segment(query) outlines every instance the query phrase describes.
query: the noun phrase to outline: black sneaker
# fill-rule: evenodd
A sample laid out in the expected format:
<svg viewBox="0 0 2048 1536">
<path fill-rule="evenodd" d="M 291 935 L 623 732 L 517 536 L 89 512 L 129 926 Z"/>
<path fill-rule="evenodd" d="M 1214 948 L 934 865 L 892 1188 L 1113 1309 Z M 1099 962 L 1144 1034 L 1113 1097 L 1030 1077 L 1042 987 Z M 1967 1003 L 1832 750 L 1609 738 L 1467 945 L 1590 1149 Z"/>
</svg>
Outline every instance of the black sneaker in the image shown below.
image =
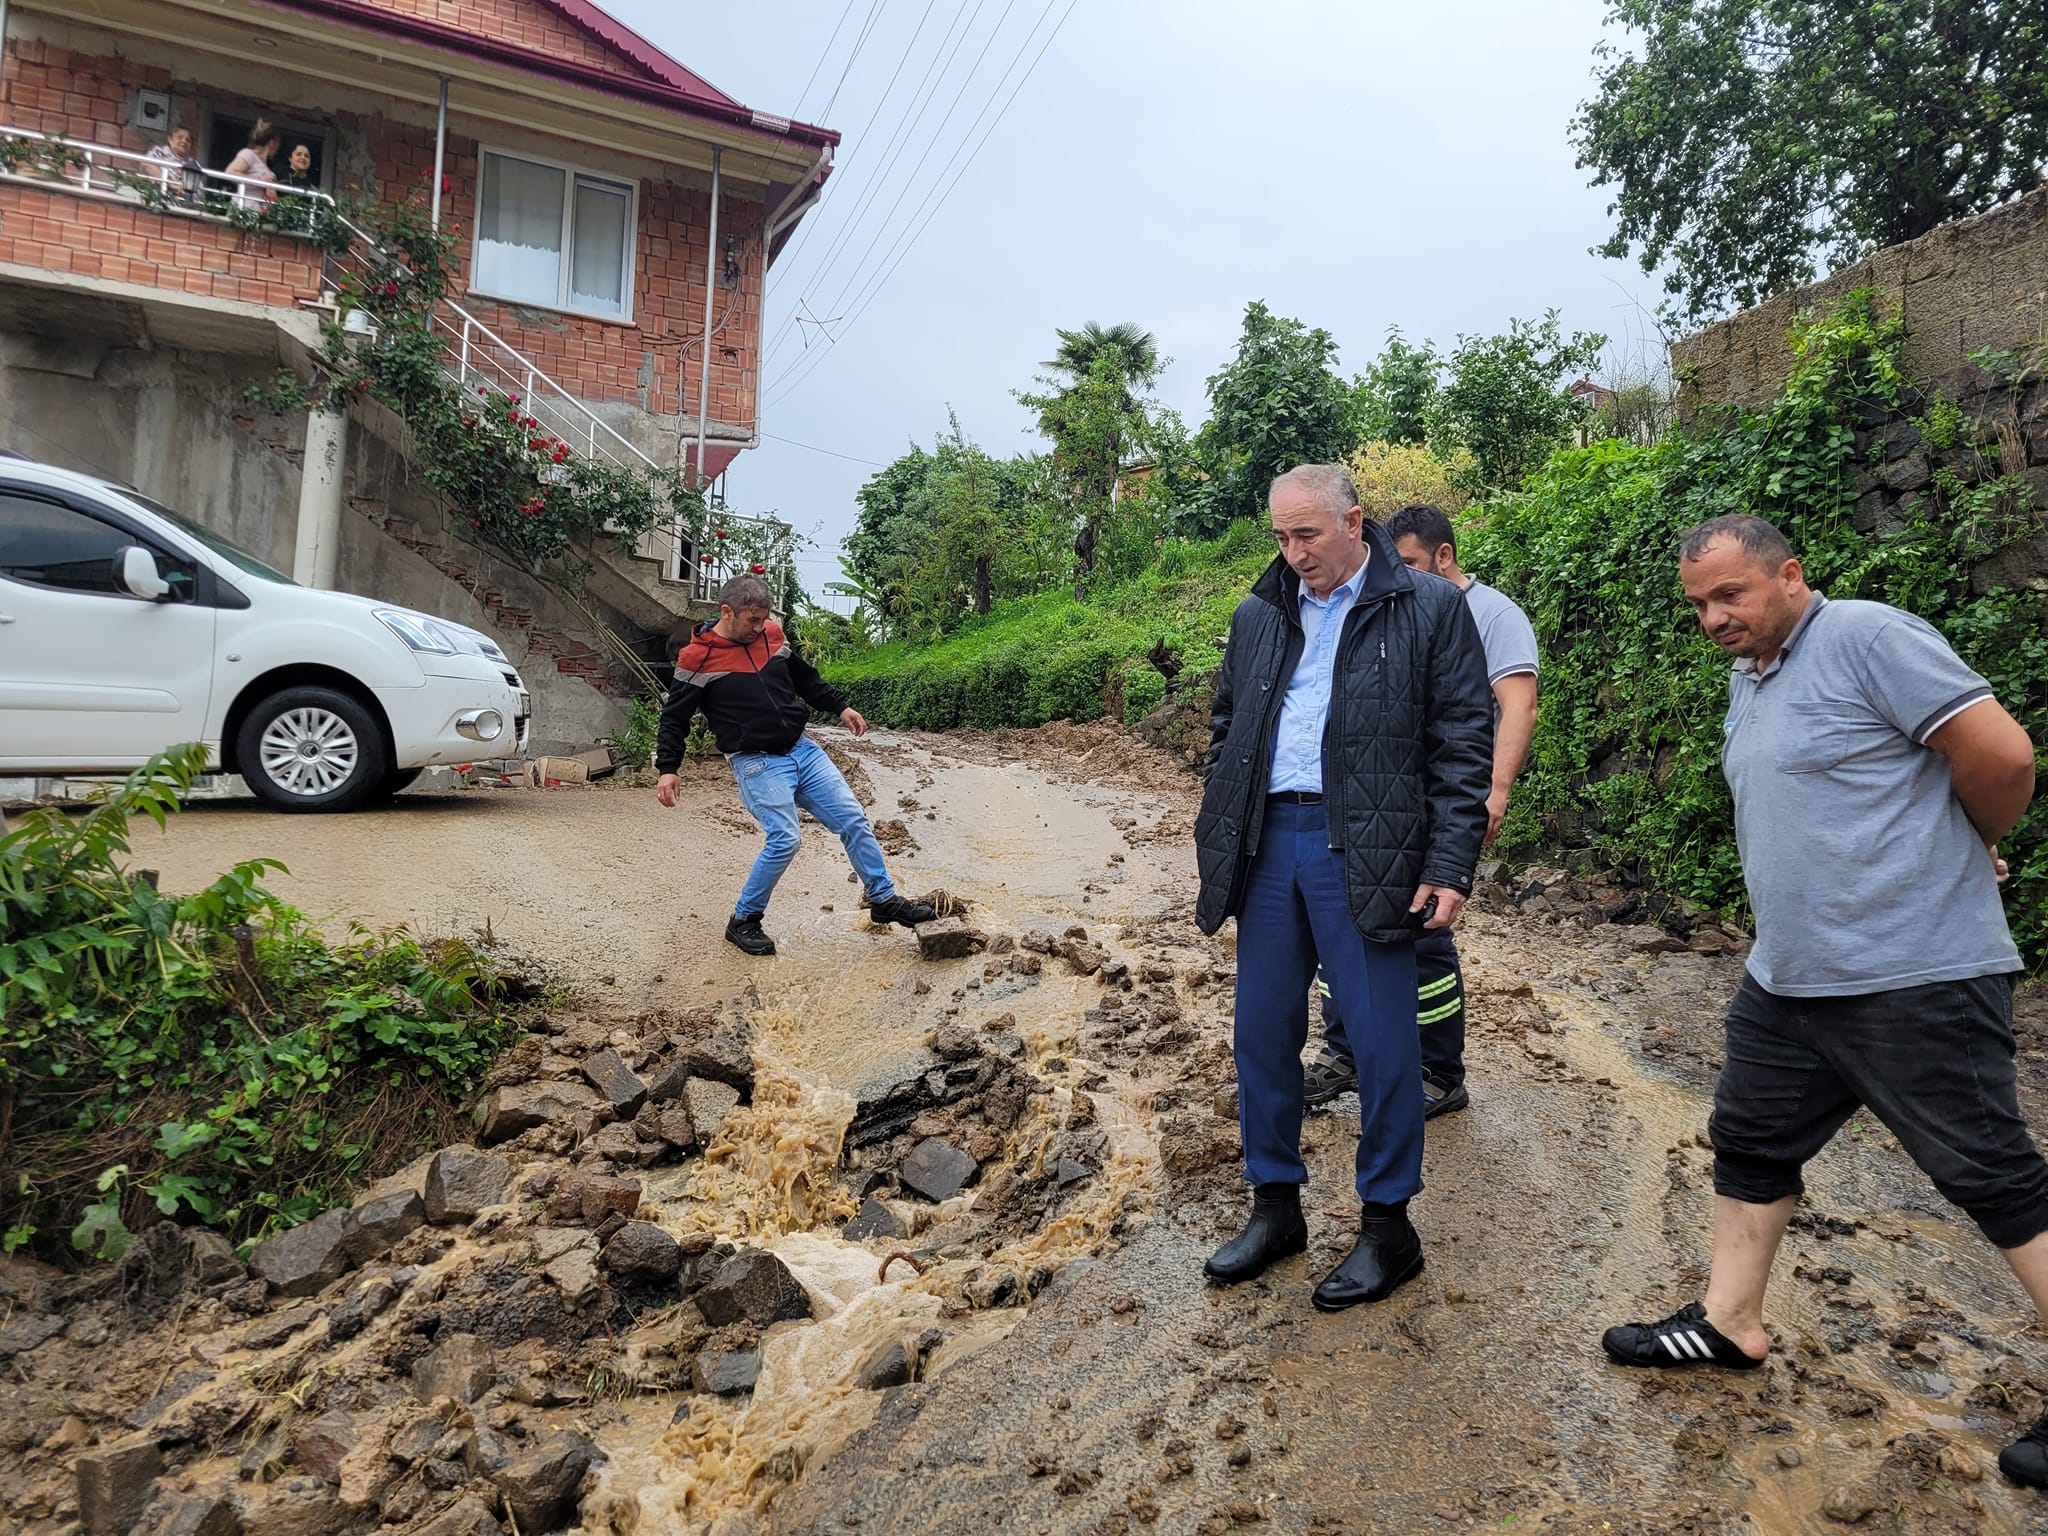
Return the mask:
<svg viewBox="0 0 2048 1536">
<path fill-rule="evenodd" d="M 1464 1084 L 1448 1085 L 1425 1070 L 1423 1076 L 1425 1100 L 1425 1119 L 1431 1118 L 1463 1109 L 1469 1104 L 1469 1094 Z"/>
<path fill-rule="evenodd" d="M 2025 1435 L 2001 1451 L 1998 1460 L 1999 1469 L 2010 1480 L 2023 1486 L 2048 1489 L 2048 1414 L 2044 1414 Z"/>
<path fill-rule="evenodd" d="M 1335 1100 L 1343 1094 L 1357 1091 L 1357 1072 L 1354 1058 L 1337 1051 L 1326 1042 L 1304 1068 L 1304 1104 L 1308 1107 L 1317 1107 Z"/>
<path fill-rule="evenodd" d="M 869 908 L 870 920 L 876 924 L 896 923 L 908 928 L 936 920 L 937 911 L 931 904 L 907 899 L 900 896 L 893 896 L 879 901 L 871 901 Z"/>
<path fill-rule="evenodd" d="M 726 940 L 747 954 L 758 957 L 772 956 L 777 952 L 772 938 L 765 934 L 762 927 L 762 914 L 757 913 L 744 916 L 736 915 L 729 920 L 725 932 Z"/>
<path fill-rule="evenodd" d="M 1606 1354 L 1617 1364 L 1642 1367 L 1672 1367 L 1705 1364 L 1735 1370 L 1752 1370 L 1765 1362 L 1750 1356 L 1707 1322 L 1703 1304 L 1696 1300 L 1664 1320 L 1651 1324 L 1631 1323 L 1608 1328 L 1601 1341 Z"/>
</svg>

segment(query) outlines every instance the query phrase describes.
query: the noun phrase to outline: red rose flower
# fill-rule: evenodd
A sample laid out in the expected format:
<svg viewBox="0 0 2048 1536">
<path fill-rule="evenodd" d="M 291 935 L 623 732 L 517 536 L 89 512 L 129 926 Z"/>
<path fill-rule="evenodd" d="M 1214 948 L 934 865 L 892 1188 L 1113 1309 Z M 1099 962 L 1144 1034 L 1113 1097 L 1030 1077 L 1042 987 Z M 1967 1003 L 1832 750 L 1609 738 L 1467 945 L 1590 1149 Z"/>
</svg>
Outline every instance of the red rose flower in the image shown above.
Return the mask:
<svg viewBox="0 0 2048 1536">
<path fill-rule="evenodd" d="M 767 568 L 762 564 L 756 563 L 749 566 L 750 573 L 757 575 L 765 574 Z"/>
<path fill-rule="evenodd" d="M 722 529 L 716 529 L 715 536 L 722 541 L 728 538 L 728 534 L 726 530 Z"/>
<path fill-rule="evenodd" d="M 709 553 L 698 556 L 700 564 L 708 564 L 712 563 L 713 558 Z"/>
</svg>

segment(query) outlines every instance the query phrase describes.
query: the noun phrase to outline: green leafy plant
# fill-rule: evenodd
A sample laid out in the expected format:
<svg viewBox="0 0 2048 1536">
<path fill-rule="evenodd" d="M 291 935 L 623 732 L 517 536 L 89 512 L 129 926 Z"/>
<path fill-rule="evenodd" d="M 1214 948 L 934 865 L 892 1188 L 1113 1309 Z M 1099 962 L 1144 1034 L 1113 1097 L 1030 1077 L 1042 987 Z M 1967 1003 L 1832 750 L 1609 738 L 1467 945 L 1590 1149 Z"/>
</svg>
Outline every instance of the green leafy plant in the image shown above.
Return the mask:
<svg viewBox="0 0 2048 1536">
<path fill-rule="evenodd" d="M 1873 293 L 1858 291 L 1829 313 L 1803 316 L 1792 337 L 1797 362 L 1780 396 L 1759 412 L 1731 411 L 1645 446 L 1613 439 L 1553 455 L 1522 487 L 1470 513 L 1460 550 L 1469 568 L 1521 600 L 1534 622 L 1544 659 L 1543 701 L 1529 769 L 1513 800 L 1502 838 L 1508 847 L 1575 846 L 1670 892 L 1707 906 L 1739 911 L 1744 899 L 1729 802 L 1718 764 L 1727 692 L 1726 657 L 1702 635 L 1682 599 L 1675 568 L 1677 535 L 1689 524 L 1729 511 L 1758 512 L 1784 529 L 1814 586 L 1832 597 L 1872 597 L 1932 621 L 2041 743 L 2048 735 L 2048 594 L 2012 589 L 1972 592 L 1971 570 L 2033 528 L 2025 482 L 1965 447 L 1960 415 L 1922 400 L 1900 368 L 1901 325 Z M 1916 412 L 1953 441 L 1923 494 L 1895 505 L 1885 526 L 1860 506 L 1879 473 L 1859 444 L 1858 429 L 1889 421 L 1909 425 Z M 2048 821 L 2036 810 L 2004 845 L 2016 872 L 2007 903 L 2016 935 L 2030 957 L 2048 956 L 2048 871 L 2038 868 Z"/>
<path fill-rule="evenodd" d="M 330 945 L 260 883 L 277 862 L 253 858 L 191 895 L 168 895 L 125 867 L 133 817 L 164 823 L 205 761 L 204 749 L 190 745 L 159 756 L 82 817 L 34 810 L 0 838 L 0 1164 L 36 1172 L 0 1190 L 0 1219 L 17 1247 L 65 1230 L 78 1253 L 114 1258 L 139 1222 L 165 1218 L 201 1222 L 244 1237 L 318 1213 L 358 1176 L 402 1159 L 423 1133 L 448 1117 L 515 1026 L 493 967 L 467 944 L 353 930 L 344 944 Z"/>
</svg>

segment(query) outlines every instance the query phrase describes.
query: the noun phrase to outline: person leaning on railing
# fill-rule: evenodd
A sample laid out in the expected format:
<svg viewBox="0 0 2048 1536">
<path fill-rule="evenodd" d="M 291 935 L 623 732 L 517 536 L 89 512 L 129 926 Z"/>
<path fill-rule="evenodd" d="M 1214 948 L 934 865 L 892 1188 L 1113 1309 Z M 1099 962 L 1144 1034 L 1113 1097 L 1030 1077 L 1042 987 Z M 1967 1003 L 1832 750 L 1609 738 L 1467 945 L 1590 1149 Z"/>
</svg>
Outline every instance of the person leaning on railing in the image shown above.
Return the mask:
<svg viewBox="0 0 2048 1536">
<path fill-rule="evenodd" d="M 165 168 L 156 174 L 166 196 L 180 203 L 192 203 L 203 183 L 204 167 L 194 153 L 194 141 L 190 128 L 180 127 L 171 131 L 165 141 L 152 147 L 145 156 L 147 160 L 161 165 Z"/>
<path fill-rule="evenodd" d="M 266 188 L 247 184 L 251 182 L 276 182 L 278 178 L 269 163 L 280 147 L 281 135 L 267 119 L 259 119 L 251 128 L 247 142 L 224 169 L 224 174 L 247 179 L 232 193 L 236 207 L 258 212 L 275 200 L 275 194 Z"/>
</svg>

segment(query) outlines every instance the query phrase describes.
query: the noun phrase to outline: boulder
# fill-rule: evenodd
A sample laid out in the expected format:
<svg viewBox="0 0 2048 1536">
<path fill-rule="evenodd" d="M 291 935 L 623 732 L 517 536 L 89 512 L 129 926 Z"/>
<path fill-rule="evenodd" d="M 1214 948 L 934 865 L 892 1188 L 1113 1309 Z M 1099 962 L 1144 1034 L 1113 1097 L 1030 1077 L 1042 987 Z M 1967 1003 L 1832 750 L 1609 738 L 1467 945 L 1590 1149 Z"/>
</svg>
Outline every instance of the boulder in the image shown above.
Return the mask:
<svg viewBox="0 0 2048 1536">
<path fill-rule="evenodd" d="M 380 1277 L 359 1286 L 351 1292 L 343 1304 L 328 1315 L 328 1336 L 330 1341 L 340 1343 L 361 1334 L 371 1321 L 385 1310 L 397 1296 L 397 1287 Z"/>
<path fill-rule="evenodd" d="M 332 1483 L 339 1483 L 342 1463 L 357 1444 L 359 1435 L 353 1416 L 346 1411 L 336 1410 L 295 1424 L 291 1441 L 294 1456 L 300 1468 L 307 1474 Z"/>
<path fill-rule="evenodd" d="M 724 1083 L 738 1090 L 744 1099 L 751 1096 L 754 1082 L 754 1070 L 750 1028 L 740 1023 L 728 1023 L 715 1030 L 709 1038 L 685 1048 L 677 1060 L 691 1078 L 707 1078 Z"/>
<path fill-rule="evenodd" d="M 582 1074 L 608 1104 L 617 1119 L 630 1119 L 647 1099 L 648 1087 L 628 1066 L 615 1048 L 607 1047 L 582 1062 Z"/>
<path fill-rule="evenodd" d="M 131 1536 L 241 1536 L 243 1529 L 243 1501 L 227 1483 L 216 1483 L 185 1492 L 163 1492 L 151 1503 L 140 1521 L 132 1528 Z"/>
<path fill-rule="evenodd" d="M 643 1125 L 643 1136 L 649 1129 L 661 1142 L 678 1151 L 688 1151 L 698 1146 L 698 1138 L 689 1107 L 686 1103 L 670 1101 L 657 1104 L 651 1103 L 635 1123 Z"/>
<path fill-rule="evenodd" d="M 880 1390 L 905 1384 L 914 1379 L 916 1363 L 915 1351 L 903 1341 L 895 1341 L 874 1351 L 859 1368 L 856 1379 L 857 1386 L 865 1390 Z"/>
<path fill-rule="evenodd" d="M 370 1262 L 386 1253 L 402 1238 L 421 1226 L 426 1221 L 425 1200 L 417 1190 L 405 1189 L 363 1201 L 350 1211 L 344 1246 L 349 1259 L 358 1265 Z"/>
<path fill-rule="evenodd" d="M 580 1169 L 566 1176 L 548 1200 L 547 1217 L 552 1222 L 580 1222 L 587 1226 L 595 1227 L 614 1215 L 630 1218 L 637 1210 L 642 1189 L 637 1181 Z"/>
<path fill-rule="evenodd" d="M 494 1145 L 533 1128 L 593 1113 L 607 1105 L 606 1097 L 587 1083 L 571 1081 L 530 1081 L 498 1088 L 479 1101 L 474 1114 L 480 1140 L 486 1145 Z"/>
<path fill-rule="evenodd" d="M 956 1062 L 970 1060 L 981 1055 L 981 1041 L 975 1032 L 958 1023 L 942 1025 L 933 1035 L 929 1043 L 930 1049 L 941 1061 Z"/>
<path fill-rule="evenodd" d="M 684 1091 L 683 1100 L 697 1145 L 709 1145 L 721 1132 L 728 1118 L 741 1101 L 741 1093 L 727 1082 L 707 1077 L 692 1077 Z"/>
<path fill-rule="evenodd" d="M 403 1536 L 504 1536 L 504 1527 L 485 1500 L 474 1496 L 465 1496 L 449 1508 L 407 1527 Z"/>
<path fill-rule="evenodd" d="M 413 1365 L 412 1376 L 415 1392 L 422 1402 L 430 1403 L 444 1397 L 463 1403 L 473 1402 L 492 1386 L 496 1372 L 491 1350 L 475 1334 L 457 1333 L 442 1338 L 432 1350 Z"/>
<path fill-rule="evenodd" d="M 975 953 L 981 941 L 981 935 L 958 916 L 949 916 L 918 925 L 914 929 L 922 959 L 942 960 L 968 957 Z"/>
<path fill-rule="evenodd" d="M 312 1476 L 295 1476 L 274 1485 L 268 1496 L 246 1508 L 243 1524 L 245 1536 L 335 1536 L 355 1521 L 335 1496 L 333 1486 Z"/>
<path fill-rule="evenodd" d="M 682 1268 L 682 1252 L 676 1240 L 658 1225 L 644 1221 L 627 1221 L 605 1245 L 600 1256 L 605 1269 L 621 1281 L 643 1285 L 658 1284 L 675 1278 Z"/>
<path fill-rule="evenodd" d="M 660 1068 L 647 1079 L 647 1097 L 649 1102 L 662 1103 L 679 1098 L 689 1077 L 688 1066 L 680 1060 L 675 1060 Z"/>
<path fill-rule="evenodd" d="M 491 1480 L 500 1492 L 521 1536 L 544 1536 L 569 1524 L 577 1512 L 582 1478 L 599 1453 L 591 1441 L 570 1431 L 559 1431 L 492 1474 Z"/>
<path fill-rule="evenodd" d="M 599 1129 L 583 1143 L 580 1153 L 587 1158 L 601 1158 L 607 1161 L 636 1167 L 650 1165 L 661 1157 L 663 1148 L 658 1144 L 644 1143 L 631 1122 L 615 1122 Z"/>
<path fill-rule="evenodd" d="M 972 1182 L 980 1169 L 974 1158 L 946 1141 L 935 1137 L 920 1142 L 902 1165 L 900 1177 L 904 1187 L 936 1203 L 955 1195 Z"/>
<path fill-rule="evenodd" d="M 901 1223 L 890 1208 L 872 1195 L 868 1195 L 854 1217 L 844 1224 L 841 1230 L 842 1237 L 849 1241 L 864 1241 L 872 1238 L 895 1239 L 904 1235 Z"/>
<path fill-rule="evenodd" d="M 764 1328 L 778 1321 L 808 1318 L 813 1314 L 808 1294 L 778 1257 L 763 1250 L 742 1250 L 726 1260 L 693 1297 L 706 1322 L 717 1328 L 744 1320 Z"/>
<path fill-rule="evenodd" d="M 437 1153 L 428 1169 L 424 1197 L 426 1219 L 437 1224 L 469 1221 L 487 1207 L 500 1202 L 510 1186 L 514 1169 L 505 1159 L 460 1144 Z"/>
<path fill-rule="evenodd" d="M 77 1495 L 80 1527 L 85 1536 L 126 1536 L 152 1498 L 154 1480 L 163 1471 L 163 1460 L 154 1435 L 137 1435 L 80 1453 L 76 1462 Z"/>
<path fill-rule="evenodd" d="M 720 1395 L 729 1395 L 751 1390 L 758 1379 L 761 1359 L 759 1350 L 735 1351 L 706 1346 L 693 1358 L 691 1371 L 692 1383 L 696 1391 Z"/>
<path fill-rule="evenodd" d="M 274 1295 L 292 1297 L 312 1295 L 339 1278 L 351 1267 L 347 1247 L 351 1223 L 348 1211 L 336 1209 L 326 1212 L 309 1222 L 264 1240 L 251 1253 L 250 1268 L 253 1275 L 267 1284 Z"/>
</svg>

